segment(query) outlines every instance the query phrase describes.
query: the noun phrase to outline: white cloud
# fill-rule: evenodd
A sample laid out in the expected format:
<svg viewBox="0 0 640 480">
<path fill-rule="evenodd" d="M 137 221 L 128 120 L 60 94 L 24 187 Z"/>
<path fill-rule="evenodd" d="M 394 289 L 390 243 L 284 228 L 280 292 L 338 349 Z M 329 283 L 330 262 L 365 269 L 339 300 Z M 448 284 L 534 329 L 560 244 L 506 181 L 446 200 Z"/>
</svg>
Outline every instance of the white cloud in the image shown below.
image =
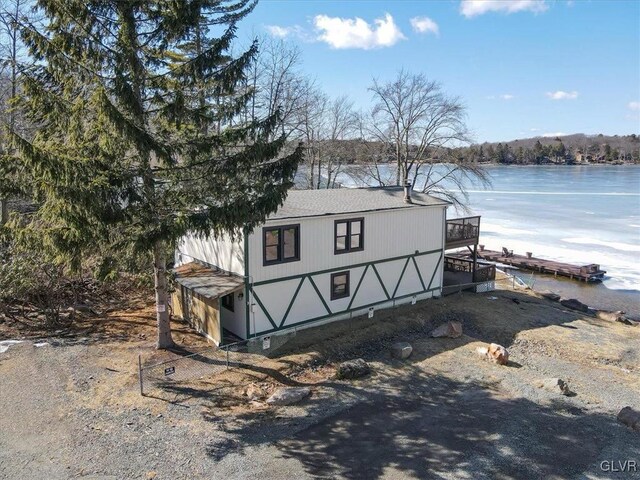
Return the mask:
<svg viewBox="0 0 640 480">
<path fill-rule="evenodd" d="M 543 132 L 542 137 L 559 137 L 566 136 L 569 134 L 562 132 L 554 132 L 550 133 L 544 133 Z"/>
<path fill-rule="evenodd" d="M 319 33 L 318 39 L 325 42 L 335 49 L 347 49 L 351 48 L 368 49 L 389 47 L 406 38 L 395 23 L 392 16 L 387 13 L 384 18 L 375 19 L 373 26 L 357 16 L 353 19 L 349 18 L 331 17 L 324 15 L 315 16 L 313 22 L 316 29 Z"/>
<path fill-rule="evenodd" d="M 515 96 L 511 94 L 505 93 L 507 94 L 502 94 L 497 96 L 495 95 L 491 95 L 486 97 L 487 99 L 492 100 L 499 99 L 507 101 L 511 100 L 516 97 Z"/>
<path fill-rule="evenodd" d="M 411 27 L 412 25 L 413 30 L 419 33 L 432 33 L 439 37 L 439 27 L 436 22 L 425 16 L 420 17 L 414 17 L 410 19 Z"/>
<path fill-rule="evenodd" d="M 640 102 L 638 101 L 631 101 L 633 102 L 629 102 L 628 107 L 630 110 L 635 111 L 640 111 Z"/>
<path fill-rule="evenodd" d="M 300 36 L 304 33 L 303 28 L 298 25 L 287 27 L 280 26 L 276 25 L 267 25 L 263 28 L 271 35 L 278 38 L 285 38 L 289 36 L 295 35 Z"/>
<path fill-rule="evenodd" d="M 566 91 L 557 90 L 559 91 L 552 92 L 548 92 L 546 93 L 547 97 L 548 97 L 553 100 L 571 100 L 576 99 L 579 95 L 577 91 L 565 92 Z"/>
<path fill-rule="evenodd" d="M 462 0 L 460 4 L 460 13 L 468 18 L 484 14 L 488 12 L 501 12 L 509 14 L 522 11 L 530 11 L 536 13 L 541 13 L 549 8 L 544 0 Z"/>
<path fill-rule="evenodd" d="M 533 132 L 537 132 L 541 129 L 537 128 L 530 128 L 530 131 Z"/>
</svg>

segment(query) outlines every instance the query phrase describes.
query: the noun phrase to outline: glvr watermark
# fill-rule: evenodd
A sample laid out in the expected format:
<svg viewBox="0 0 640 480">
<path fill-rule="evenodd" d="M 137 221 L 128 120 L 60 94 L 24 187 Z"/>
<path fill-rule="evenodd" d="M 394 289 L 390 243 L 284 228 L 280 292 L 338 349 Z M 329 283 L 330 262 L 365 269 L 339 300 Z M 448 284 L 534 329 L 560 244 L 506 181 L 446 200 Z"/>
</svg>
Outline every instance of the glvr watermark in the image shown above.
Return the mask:
<svg viewBox="0 0 640 480">
<path fill-rule="evenodd" d="M 624 472 L 622 473 L 638 472 L 640 469 L 638 463 L 638 461 L 634 460 L 604 460 L 600 462 L 600 469 L 604 472 Z"/>
</svg>

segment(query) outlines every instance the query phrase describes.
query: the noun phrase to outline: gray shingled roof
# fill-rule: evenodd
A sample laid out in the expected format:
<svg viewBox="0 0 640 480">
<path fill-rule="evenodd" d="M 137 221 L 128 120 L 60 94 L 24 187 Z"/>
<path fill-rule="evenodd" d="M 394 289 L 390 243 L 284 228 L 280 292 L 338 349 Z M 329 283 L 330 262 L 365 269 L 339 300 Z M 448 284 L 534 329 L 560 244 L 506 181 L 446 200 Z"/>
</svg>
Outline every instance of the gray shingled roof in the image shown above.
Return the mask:
<svg viewBox="0 0 640 480">
<path fill-rule="evenodd" d="M 381 188 L 351 188 L 308 190 L 290 190 L 284 204 L 276 213 L 271 215 L 267 220 L 275 220 L 293 218 L 373 211 L 448 205 L 450 203 L 420 192 L 412 192 L 412 204 L 404 203 L 404 193 L 402 187 L 383 187 Z"/>
</svg>

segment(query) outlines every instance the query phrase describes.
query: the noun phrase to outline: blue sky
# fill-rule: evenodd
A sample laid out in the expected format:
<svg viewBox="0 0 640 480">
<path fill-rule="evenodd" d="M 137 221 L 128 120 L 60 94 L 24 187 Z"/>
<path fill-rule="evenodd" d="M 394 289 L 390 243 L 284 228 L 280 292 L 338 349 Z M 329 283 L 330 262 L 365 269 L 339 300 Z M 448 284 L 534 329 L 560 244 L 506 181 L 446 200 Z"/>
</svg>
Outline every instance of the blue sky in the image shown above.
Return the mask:
<svg viewBox="0 0 640 480">
<path fill-rule="evenodd" d="M 302 50 L 303 69 L 328 95 L 335 96 L 348 94 L 360 109 L 369 107 L 371 97 L 367 89 L 374 77 L 383 80 L 390 79 L 402 68 L 441 82 L 447 94 L 461 96 L 468 109 L 468 124 L 477 141 L 496 141 L 557 133 L 618 134 L 640 133 L 640 1 L 539 0 L 343 1 L 261 0 L 255 10 L 240 25 L 239 37 L 246 37 L 252 34 L 271 35 L 296 43 Z"/>
</svg>

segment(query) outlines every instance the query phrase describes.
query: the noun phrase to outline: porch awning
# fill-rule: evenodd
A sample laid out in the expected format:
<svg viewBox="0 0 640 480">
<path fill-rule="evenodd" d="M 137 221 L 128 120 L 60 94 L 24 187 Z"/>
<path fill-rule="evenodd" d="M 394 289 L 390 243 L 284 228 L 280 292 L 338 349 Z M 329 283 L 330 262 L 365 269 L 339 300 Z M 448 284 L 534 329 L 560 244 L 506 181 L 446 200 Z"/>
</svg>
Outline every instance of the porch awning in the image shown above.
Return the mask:
<svg viewBox="0 0 640 480">
<path fill-rule="evenodd" d="M 177 283 L 198 294 L 210 299 L 215 299 L 226 295 L 244 286 L 244 281 L 242 277 L 236 276 L 207 267 L 195 262 L 190 262 L 174 269 Z"/>
</svg>

